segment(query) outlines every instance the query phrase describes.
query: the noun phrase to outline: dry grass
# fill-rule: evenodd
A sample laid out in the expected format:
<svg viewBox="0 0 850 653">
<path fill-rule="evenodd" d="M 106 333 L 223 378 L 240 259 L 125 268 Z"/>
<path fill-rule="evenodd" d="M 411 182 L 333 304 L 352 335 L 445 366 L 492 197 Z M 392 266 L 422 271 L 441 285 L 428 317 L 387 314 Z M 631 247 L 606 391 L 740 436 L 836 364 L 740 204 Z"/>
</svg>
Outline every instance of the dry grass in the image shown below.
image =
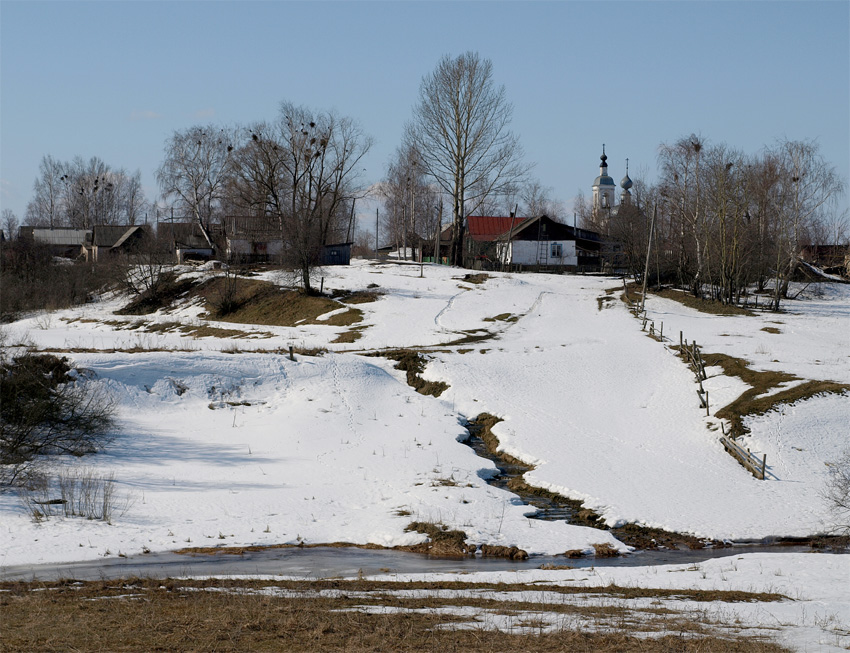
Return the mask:
<svg viewBox="0 0 850 653">
<path fill-rule="evenodd" d="M 850 385 L 827 381 L 807 381 L 776 393 L 764 396 L 768 392 L 785 383 L 801 379 L 789 373 L 773 371 L 756 371 L 751 369 L 747 361 L 724 354 L 703 354 L 703 360 L 706 366 L 720 366 L 727 376 L 736 376 L 752 387 L 731 403 L 716 412 L 716 417 L 730 421 L 731 434 L 736 437 L 746 434 L 747 430 L 743 423 L 743 416 L 764 414 L 782 404 L 788 404 L 808 399 L 817 395 L 831 393 L 838 394 L 850 391 Z"/>
<path fill-rule="evenodd" d="M 461 277 L 453 277 L 454 279 L 466 282 L 467 283 L 478 285 L 485 283 L 490 276 L 484 273 L 469 273 Z"/>
<path fill-rule="evenodd" d="M 196 283 L 190 279 L 176 280 L 172 274 L 161 286 L 156 294 L 145 293 L 135 298 L 122 308 L 114 312 L 118 315 L 144 315 L 153 313 L 161 309 L 166 308 L 191 291 Z"/>
<path fill-rule="evenodd" d="M 225 280 L 218 276 L 197 287 L 192 294 L 203 299 L 210 315 L 225 322 L 274 326 L 295 326 L 299 324 L 327 324 L 333 326 L 348 326 L 357 322 L 362 318 L 362 312 L 356 309 L 351 309 L 342 314 L 333 316 L 328 321 L 317 321 L 319 316 L 344 307 L 344 304 L 322 296 L 308 295 L 295 290 L 283 289 L 270 282 L 240 278 L 236 282 L 235 301 L 236 309 L 220 317 L 215 316 L 214 303 L 221 294 Z"/>
<path fill-rule="evenodd" d="M 484 329 L 472 329 L 458 332 L 466 334 L 456 340 L 446 343 L 445 346 L 460 346 L 469 344 L 473 344 L 490 340 L 494 338 L 494 334 Z"/>
<path fill-rule="evenodd" d="M 356 342 L 358 340 L 362 337 L 364 329 L 368 328 L 368 324 L 364 326 L 354 327 L 347 331 L 339 334 L 335 339 L 330 342 L 333 344 L 344 344 Z"/>
<path fill-rule="evenodd" d="M 406 372 L 408 385 L 414 388 L 420 394 L 438 397 L 449 387 L 446 383 L 439 381 L 426 381 L 420 376 L 427 362 L 420 352 L 408 349 L 400 350 L 393 350 L 376 353 L 370 355 L 385 357 L 398 362 L 395 368 Z"/>
<path fill-rule="evenodd" d="M 752 311 L 735 305 L 725 304 L 719 301 L 699 298 L 695 297 L 691 294 L 683 291 L 672 289 L 664 289 L 659 291 L 654 291 L 653 294 L 668 299 L 673 300 L 697 311 L 708 314 L 717 315 L 730 315 L 753 316 L 757 315 Z"/>
<path fill-rule="evenodd" d="M 773 334 L 780 334 L 781 330 L 779 328 L 767 326 L 766 327 L 762 327 L 761 330 L 762 331 Z"/>
<path fill-rule="evenodd" d="M 369 651 L 537 651 L 762 652 L 785 651 L 777 645 L 744 634 L 732 624 L 708 624 L 701 612 L 686 613 L 663 606 L 638 608 L 622 602 L 638 598 L 684 601 L 776 601 L 784 597 L 734 592 L 702 592 L 612 587 L 586 588 L 547 586 L 545 591 L 564 594 L 564 601 L 537 602 L 528 600 L 542 589 L 535 585 L 448 583 L 383 583 L 359 580 L 283 581 L 130 579 L 123 581 L 32 583 L 2 583 L 0 597 L 3 619 L 1 642 L 3 651 L 348 651 L 354 653 Z M 494 615 L 511 616 L 510 633 L 494 628 Z M 603 605 L 588 603 L 583 597 L 606 597 Z M 453 596 L 433 596 L 432 590 L 458 592 Z M 484 595 L 468 590 L 489 590 L 498 594 Z M 460 616 L 465 609 L 476 616 Z"/>
<path fill-rule="evenodd" d="M 366 290 L 362 291 L 357 291 L 334 298 L 346 304 L 358 304 L 371 303 L 377 301 L 384 293 L 379 291 L 371 290 Z"/>
<path fill-rule="evenodd" d="M 519 320 L 520 316 L 509 313 L 502 313 L 495 316 L 491 317 L 484 318 L 483 321 L 488 322 L 494 322 L 499 321 L 511 323 L 515 323 Z"/>
<path fill-rule="evenodd" d="M 416 545 L 396 547 L 400 550 L 442 556 L 465 556 L 476 552 L 476 546 L 465 543 L 468 535 L 463 531 L 449 529 L 446 525 L 429 522 L 413 522 L 406 527 L 404 531 L 415 531 L 429 536 L 429 541 Z"/>
</svg>

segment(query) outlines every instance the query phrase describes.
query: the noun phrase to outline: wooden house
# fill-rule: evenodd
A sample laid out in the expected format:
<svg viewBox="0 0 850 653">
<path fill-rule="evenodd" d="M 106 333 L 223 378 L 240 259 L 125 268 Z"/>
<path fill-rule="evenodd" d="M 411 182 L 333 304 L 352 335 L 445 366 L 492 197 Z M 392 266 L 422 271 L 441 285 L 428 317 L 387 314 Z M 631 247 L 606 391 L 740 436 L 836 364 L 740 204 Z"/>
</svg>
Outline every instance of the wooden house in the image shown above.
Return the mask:
<svg viewBox="0 0 850 653">
<path fill-rule="evenodd" d="M 545 269 L 564 271 L 594 272 L 600 269 L 600 256 L 603 240 L 600 234 L 559 223 L 544 215 L 533 218 L 490 216 L 470 216 L 467 220 L 467 266 L 478 269 L 515 268 L 524 269 Z"/>
<path fill-rule="evenodd" d="M 150 236 L 149 230 L 143 225 L 95 225 L 92 229 L 90 241 L 81 247 L 80 254 L 86 260 L 94 262 L 100 260 L 106 255 L 113 255 L 119 253 L 131 253 L 137 250 Z"/>
</svg>

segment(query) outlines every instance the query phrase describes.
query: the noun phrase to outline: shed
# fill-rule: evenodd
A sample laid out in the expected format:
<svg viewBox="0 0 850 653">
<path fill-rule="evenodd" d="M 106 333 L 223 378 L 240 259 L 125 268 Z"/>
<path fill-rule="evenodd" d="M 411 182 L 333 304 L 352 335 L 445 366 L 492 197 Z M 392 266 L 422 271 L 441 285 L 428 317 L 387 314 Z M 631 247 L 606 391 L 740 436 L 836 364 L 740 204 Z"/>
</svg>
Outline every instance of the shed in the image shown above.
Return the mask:
<svg viewBox="0 0 850 653">
<path fill-rule="evenodd" d="M 339 265 L 350 265 L 352 242 L 346 242 L 344 243 L 332 244 L 323 246 L 320 253 L 320 265 L 326 266 Z"/>
</svg>

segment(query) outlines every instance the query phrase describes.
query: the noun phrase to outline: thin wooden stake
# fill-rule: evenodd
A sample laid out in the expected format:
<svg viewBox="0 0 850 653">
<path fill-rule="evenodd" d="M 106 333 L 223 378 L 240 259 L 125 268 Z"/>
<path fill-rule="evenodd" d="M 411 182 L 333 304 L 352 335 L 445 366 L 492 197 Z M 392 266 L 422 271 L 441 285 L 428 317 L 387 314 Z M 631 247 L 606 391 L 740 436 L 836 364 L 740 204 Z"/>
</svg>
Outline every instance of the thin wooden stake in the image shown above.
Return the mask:
<svg viewBox="0 0 850 653">
<path fill-rule="evenodd" d="M 761 476 L 761 480 L 765 480 L 766 462 L 766 454 L 764 454 L 763 457 L 762 467 Z"/>
<path fill-rule="evenodd" d="M 289 345 L 289 359 L 292 361 L 294 361 L 294 349 L 293 345 Z"/>
<path fill-rule="evenodd" d="M 708 391 L 705 391 L 705 400 L 706 416 L 710 416 L 709 403 L 709 395 Z"/>
</svg>

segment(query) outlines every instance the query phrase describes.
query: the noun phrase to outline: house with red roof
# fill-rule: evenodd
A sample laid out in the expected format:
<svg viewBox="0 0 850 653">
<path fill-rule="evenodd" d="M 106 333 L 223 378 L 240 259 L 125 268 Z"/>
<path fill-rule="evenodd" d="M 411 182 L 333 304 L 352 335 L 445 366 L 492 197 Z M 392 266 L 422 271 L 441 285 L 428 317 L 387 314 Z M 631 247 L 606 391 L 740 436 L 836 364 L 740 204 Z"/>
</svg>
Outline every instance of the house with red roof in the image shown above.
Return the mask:
<svg viewBox="0 0 850 653">
<path fill-rule="evenodd" d="M 466 244 L 466 266 L 478 269 L 504 269 L 509 268 L 548 269 L 560 271 L 598 271 L 601 266 L 600 254 L 604 238 L 599 234 L 560 223 L 544 215 L 536 218 L 491 216 L 468 216 L 467 221 Z"/>
</svg>

